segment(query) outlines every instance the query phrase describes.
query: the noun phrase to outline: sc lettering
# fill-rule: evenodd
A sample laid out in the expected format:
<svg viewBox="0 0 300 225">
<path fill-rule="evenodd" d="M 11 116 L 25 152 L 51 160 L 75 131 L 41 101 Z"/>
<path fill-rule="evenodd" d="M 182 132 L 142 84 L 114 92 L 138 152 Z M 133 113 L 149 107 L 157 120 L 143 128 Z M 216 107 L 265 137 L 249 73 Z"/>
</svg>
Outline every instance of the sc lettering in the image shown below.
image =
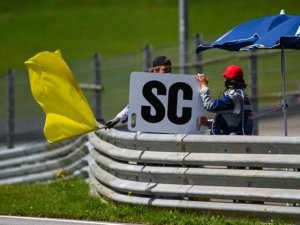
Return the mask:
<svg viewBox="0 0 300 225">
<path fill-rule="evenodd" d="M 183 92 L 183 100 L 192 100 L 193 96 L 193 92 L 191 87 L 187 83 L 179 82 L 172 84 L 168 91 L 164 84 L 158 81 L 148 81 L 144 86 L 142 90 L 143 95 L 146 100 L 152 105 L 150 106 L 142 105 L 141 108 L 141 115 L 144 120 L 151 123 L 157 123 L 161 121 L 165 118 L 166 112 L 167 111 L 167 116 L 170 121 L 175 124 L 180 125 L 184 124 L 190 121 L 192 114 L 192 107 L 182 107 L 182 112 L 181 116 L 177 116 L 178 92 L 181 91 Z M 157 89 L 157 95 L 168 95 L 168 103 L 166 110 L 163 104 L 152 91 L 153 89 Z M 155 110 L 155 114 L 151 116 L 151 106 L 152 106 Z"/>
</svg>

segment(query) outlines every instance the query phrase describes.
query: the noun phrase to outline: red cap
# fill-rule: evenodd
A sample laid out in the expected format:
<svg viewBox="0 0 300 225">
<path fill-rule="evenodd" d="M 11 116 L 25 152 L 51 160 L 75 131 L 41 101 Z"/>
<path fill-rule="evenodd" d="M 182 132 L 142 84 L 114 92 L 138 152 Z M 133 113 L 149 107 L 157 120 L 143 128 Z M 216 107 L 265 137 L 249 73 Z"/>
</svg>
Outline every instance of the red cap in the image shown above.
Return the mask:
<svg viewBox="0 0 300 225">
<path fill-rule="evenodd" d="M 239 66 L 235 65 L 229 65 L 222 74 L 225 77 L 232 80 L 239 80 L 243 78 L 243 71 Z"/>
</svg>

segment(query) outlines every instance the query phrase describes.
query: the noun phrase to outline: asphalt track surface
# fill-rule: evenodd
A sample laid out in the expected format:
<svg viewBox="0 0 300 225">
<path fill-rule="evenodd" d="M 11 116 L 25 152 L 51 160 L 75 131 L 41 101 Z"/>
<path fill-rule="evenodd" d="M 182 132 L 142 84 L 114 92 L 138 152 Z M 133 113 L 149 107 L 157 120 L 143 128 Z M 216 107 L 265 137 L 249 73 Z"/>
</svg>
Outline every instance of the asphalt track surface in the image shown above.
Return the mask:
<svg viewBox="0 0 300 225">
<path fill-rule="evenodd" d="M 135 225 L 133 224 L 116 223 L 102 222 L 92 221 L 76 220 L 56 219 L 45 218 L 31 217 L 27 217 L 7 216 L 0 216 L 0 224 L 3 225 Z"/>
<path fill-rule="evenodd" d="M 259 135 L 264 136 L 284 136 L 284 124 L 283 117 L 277 117 L 273 118 L 266 118 L 262 120 L 259 121 L 259 126 L 258 124 L 259 130 Z M 287 119 L 288 129 L 288 136 L 300 136 L 300 110 L 299 113 L 296 113 L 288 115 L 288 121 Z"/>
</svg>

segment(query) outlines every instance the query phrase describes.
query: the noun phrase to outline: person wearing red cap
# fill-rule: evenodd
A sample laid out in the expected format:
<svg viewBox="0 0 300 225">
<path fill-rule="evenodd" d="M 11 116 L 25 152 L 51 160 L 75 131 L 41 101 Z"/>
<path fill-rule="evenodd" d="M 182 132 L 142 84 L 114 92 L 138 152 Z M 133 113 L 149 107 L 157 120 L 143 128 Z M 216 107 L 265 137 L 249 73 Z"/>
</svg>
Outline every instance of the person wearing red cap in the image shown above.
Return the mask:
<svg viewBox="0 0 300 225">
<path fill-rule="evenodd" d="M 217 99 L 212 99 L 209 91 L 208 84 L 208 80 L 204 74 L 197 74 L 195 77 L 199 84 L 200 88 L 200 93 L 203 103 L 205 109 L 210 112 L 216 113 L 214 120 L 207 120 L 207 118 L 202 118 L 200 122 L 201 124 L 206 126 L 211 127 L 211 134 L 222 135 L 229 135 L 233 134 L 240 135 L 251 135 L 253 127 L 252 114 L 252 107 L 248 97 L 245 91 L 247 85 L 246 84 L 243 77 L 244 75 L 243 70 L 239 66 L 235 65 L 229 65 L 222 74 L 225 79 L 225 87 L 226 89 L 222 97 Z"/>
<path fill-rule="evenodd" d="M 167 73 L 171 73 L 172 63 L 171 65 L 171 60 L 166 56 L 158 56 L 153 60 L 153 64 L 151 70 L 152 73 L 160 73 L 162 74 Z M 105 125 L 106 128 L 112 128 L 118 124 L 119 122 L 124 123 L 128 121 L 129 107 L 129 105 L 127 105 L 124 109 L 117 114 L 116 117 L 106 122 Z"/>
</svg>

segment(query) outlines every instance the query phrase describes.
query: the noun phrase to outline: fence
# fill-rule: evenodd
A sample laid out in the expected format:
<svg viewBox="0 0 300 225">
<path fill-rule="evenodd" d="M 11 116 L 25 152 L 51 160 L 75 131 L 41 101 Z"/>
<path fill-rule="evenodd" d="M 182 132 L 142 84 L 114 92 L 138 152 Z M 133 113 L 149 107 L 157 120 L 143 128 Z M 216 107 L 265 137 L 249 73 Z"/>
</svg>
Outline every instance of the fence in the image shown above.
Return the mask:
<svg viewBox="0 0 300 225">
<path fill-rule="evenodd" d="M 90 167 L 90 181 L 94 192 L 120 202 L 146 205 L 195 209 L 206 211 L 228 213 L 232 215 L 245 214 L 274 218 L 278 217 L 299 220 L 300 216 L 300 208 L 296 207 L 300 202 L 300 175 L 297 168 L 300 168 L 299 150 L 300 142 L 300 137 L 273 137 L 251 136 L 204 136 L 179 134 L 175 135 L 167 134 L 139 134 L 119 131 L 112 129 L 89 134 L 90 148 L 90 154 L 95 161 Z"/>
<path fill-rule="evenodd" d="M 150 67 L 153 56 L 162 55 L 167 55 L 173 60 L 173 73 L 179 73 L 180 66 L 186 67 L 189 74 L 195 74 L 196 72 L 203 71 L 208 75 L 211 87 L 213 87 L 212 93 L 213 97 L 218 97 L 224 88 L 223 80 L 218 76 L 228 64 L 234 63 L 242 66 L 246 75 L 246 79 L 249 85 L 249 92 L 252 96 L 254 101 L 259 99 L 258 108 L 254 111 L 268 110 L 272 111 L 273 109 L 281 106 L 281 88 L 282 88 L 280 76 L 280 52 L 276 50 L 263 50 L 255 52 L 230 52 L 219 50 L 204 51 L 202 55 L 195 55 L 195 48 L 191 47 L 198 45 L 201 39 L 198 34 L 194 39 L 189 40 L 190 49 L 188 55 L 189 62 L 185 65 L 179 65 L 178 46 L 177 42 L 168 46 L 160 46 L 153 48 L 149 45 L 139 51 L 123 55 L 108 57 L 102 57 L 95 54 L 89 59 L 73 61 L 68 63 L 77 80 L 81 85 L 88 100 L 94 111 L 96 118 L 99 120 L 103 118 L 107 120 L 113 117 L 128 103 L 129 83 L 130 73 L 134 71 L 146 70 Z M 41 141 L 45 140 L 42 134 L 44 122 L 44 114 L 33 99 L 30 90 L 27 72 L 24 70 L 20 71 L 10 70 L 6 76 L 0 76 L 0 147 L 8 146 L 12 147 L 19 143 Z M 298 62 L 300 51 L 286 50 L 286 64 L 287 86 L 289 93 L 289 103 L 299 105 L 299 80 L 298 75 L 300 71 L 300 66 Z M 209 42 L 215 37 L 207 37 L 204 42 Z M 257 81 L 251 81 L 255 76 L 252 74 L 257 74 Z M 254 128 L 259 134 L 259 127 Z M 13 94 L 13 98 L 7 96 Z M 13 86 L 8 84 L 14 82 Z"/>
</svg>

